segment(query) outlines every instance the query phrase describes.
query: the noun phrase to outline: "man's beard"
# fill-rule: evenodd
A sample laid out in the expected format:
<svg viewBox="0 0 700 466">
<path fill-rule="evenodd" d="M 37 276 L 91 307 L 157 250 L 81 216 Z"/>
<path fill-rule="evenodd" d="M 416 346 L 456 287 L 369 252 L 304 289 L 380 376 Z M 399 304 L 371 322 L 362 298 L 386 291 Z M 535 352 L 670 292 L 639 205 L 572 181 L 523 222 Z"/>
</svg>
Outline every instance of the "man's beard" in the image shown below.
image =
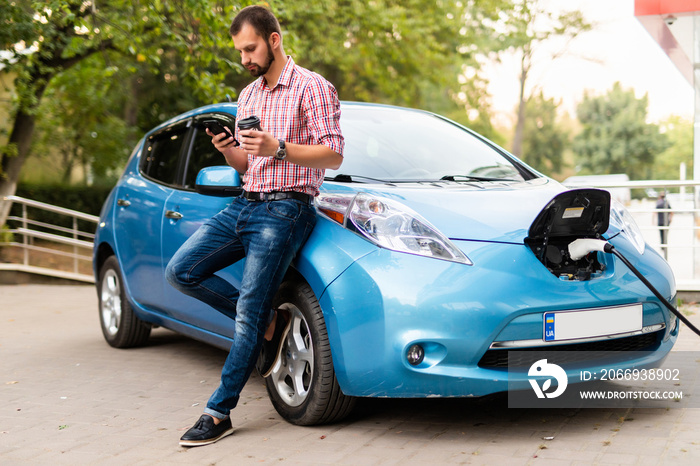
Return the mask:
<svg viewBox="0 0 700 466">
<path fill-rule="evenodd" d="M 266 64 L 262 66 L 254 63 L 253 62 L 254 68 L 250 69 L 249 70 L 252 76 L 257 77 L 264 75 L 268 72 L 275 58 L 268 43 L 267 46 L 267 51 Z"/>
</svg>

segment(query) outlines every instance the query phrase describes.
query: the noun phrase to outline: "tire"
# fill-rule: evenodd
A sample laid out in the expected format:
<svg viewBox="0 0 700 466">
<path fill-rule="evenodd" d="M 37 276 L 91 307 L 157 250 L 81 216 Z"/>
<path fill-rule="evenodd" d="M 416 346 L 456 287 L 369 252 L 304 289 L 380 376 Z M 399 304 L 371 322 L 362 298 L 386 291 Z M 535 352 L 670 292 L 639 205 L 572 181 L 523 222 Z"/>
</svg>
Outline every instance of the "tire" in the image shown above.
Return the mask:
<svg viewBox="0 0 700 466">
<path fill-rule="evenodd" d="M 290 329 L 283 343 L 282 354 L 269 375 L 265 380 L 268 393 L 275 409 L 284 419 L 293 424 L 305 426 L 331 423 L 339 421 L 350 414 L 355 404 L 356 399 L 343 394 L 336 379 L 326 327 L 322 311 L 312 290 L 307 284 L 296 282 L 285 282 L 281 287 L 275 299 L 275 307 L 288 310 L 292 320 Z"/>
<path fill-rule="evenodd" d="M 144 345 L 149 339 L 151 328 L 150 324 L 145 323 L 135 315 L 126 297 L 119 264 L 115 256 L 110 256 L 105 261 L 100 270 L 97 290 L 98 294 L 99 317 L 103 335 L 109 345 L 116 348 L 126 348 Z"/>
</svg>

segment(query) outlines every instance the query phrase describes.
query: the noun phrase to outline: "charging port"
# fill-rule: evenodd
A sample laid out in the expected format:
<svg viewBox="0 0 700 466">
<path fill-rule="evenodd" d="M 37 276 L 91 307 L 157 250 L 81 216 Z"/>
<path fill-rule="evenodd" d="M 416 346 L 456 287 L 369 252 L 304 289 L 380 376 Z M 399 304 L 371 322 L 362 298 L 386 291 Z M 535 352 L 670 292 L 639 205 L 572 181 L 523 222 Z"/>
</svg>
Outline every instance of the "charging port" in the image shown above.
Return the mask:
<svg viewBox="0 0 700 466">
<path fill-rule="evenodd" d="M 578 189 L 561 193 L 552 199 L 538 215 L 531 226 L 525 244 L 530 248 L 541 263 L 554 275 L 563 280 L 571 280 L 586 281 L 601 275 L 605 267 L 598 259 L 598 253 L 590 253 L 576 260 L 572 259 L 568 249 L 569 244 L 580 238 L 599 238 L 608 229 L 610 210 L 610 195 L 607 191 L 595 189 Z"/>
</svg>

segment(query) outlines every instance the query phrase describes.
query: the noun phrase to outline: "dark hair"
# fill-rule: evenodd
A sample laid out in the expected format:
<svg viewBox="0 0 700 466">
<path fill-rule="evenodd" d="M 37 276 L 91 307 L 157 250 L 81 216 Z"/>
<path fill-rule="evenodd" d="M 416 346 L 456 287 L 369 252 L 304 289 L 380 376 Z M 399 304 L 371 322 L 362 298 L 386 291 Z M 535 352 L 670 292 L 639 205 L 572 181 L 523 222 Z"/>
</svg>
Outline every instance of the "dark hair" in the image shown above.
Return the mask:
<svg viewBox="0 0 700 466">
<path fill-rule="evenodd" d="M 235 16 L 230 28 L 230 36 L 237 35 L 241 30 L 244 24 L 250 24 L 258 34 L 267 42 L 271 34 L 276 31 L 281 37 L 281 29 L 278 20 L 270 10 L 260 5 L 253 5 L 244 8 Z"/>
</svg>

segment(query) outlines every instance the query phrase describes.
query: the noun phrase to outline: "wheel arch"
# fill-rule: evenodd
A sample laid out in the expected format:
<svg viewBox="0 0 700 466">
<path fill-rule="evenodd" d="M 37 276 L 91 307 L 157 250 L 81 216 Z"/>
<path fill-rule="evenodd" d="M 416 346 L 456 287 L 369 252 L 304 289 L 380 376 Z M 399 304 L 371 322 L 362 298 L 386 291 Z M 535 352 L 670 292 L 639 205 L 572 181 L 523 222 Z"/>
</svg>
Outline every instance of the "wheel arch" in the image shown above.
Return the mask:
<svg viewBox="0 0 700 466">
<path fill-rule="evenodd" d="M 310 386 L 302 404 L 288 404 L 281 395 L 279 384 L 284 379 L 274 380 L 274 373 L 265 379 L 269 396 L 277 412 L 289 422 L 298 425 L 316 425 L 337 422 L 348 416 L 353 410 L 356 399 L 345 394 L 339 384 L 335 372 L 335 364 L 327 331 L 328 314 L 322 308 L 316 294 L 307 281 L 296 269 L 290 268 L 276 297 L 277 305 L 282 305 L 281 309 L 286 309 L 302 316 L 303 323 L 299 327 L 292 323 L 290 334 L 295 327 L 303 334 L 305 328 L 312 342 L 315 364 L 311 370 L 314 374 L 314 384 Z M 277 367 L 287 367 L 290 371 L 305 359 L 288 355 L 285 350 Z M 305 338 L 293 338 L 294 341 L 306 341 Z M 291 308 L 283 306 L 287 303 L 291 303 Z M 295 377 L 291 379 L 287 376 L 288 380 L 300 380 Z M 283 361 L 291 356 L 285 361 L 295 361 L 289 364 Z M 314 325 L 313 321 L 317 322 L 322 326 Z M 297 390 L 295 382 L 293 390 Z"/>
<path fill-rule="evenodd" d="M 107 258 L 115 254 L 114 250 L 111 245 L 105 242 L 101 242 L 95 250 L 93 260 L 93 268 L 96 284 L 99 280 L 99 273 L 103 265 Z"/>
</svg>

